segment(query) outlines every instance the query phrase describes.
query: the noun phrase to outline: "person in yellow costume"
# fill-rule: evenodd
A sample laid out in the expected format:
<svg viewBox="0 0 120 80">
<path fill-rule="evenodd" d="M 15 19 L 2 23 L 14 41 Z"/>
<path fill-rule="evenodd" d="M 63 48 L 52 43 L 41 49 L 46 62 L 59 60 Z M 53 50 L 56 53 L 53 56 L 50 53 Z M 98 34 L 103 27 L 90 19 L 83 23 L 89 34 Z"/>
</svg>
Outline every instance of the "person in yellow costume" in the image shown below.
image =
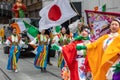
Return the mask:
<svg viewBox="0 0 120 80">
<path fill-rule="evenodd" d="M 106 34 L 99 38 L 94 42 L 88 45 L 84 46 L 76 46 L 77 51 L 78 50 L 81 50 L 82 48 L 87 49 L 87 53 L 88 53 L 87 55 L 89 64 L 91 71 L 93 79 L 94 80 L 112 80 L 114 72 L 112 71 L 115 70 L 111 68 L 114 68 L 111 66 L 113 66 L 120 62 L 120 57 L 119 59 L 120 55 L 120 20 L 118 19 L 114 19 L 110 24 L 110 32 L 111 30 L 110 34 Z"/>
<path fill-rule="evenodd" d="M 2 43 L 4 42 L 5 32 L 4 34 L 5 30 L 5 25 L 2 29 L 1 27 L 1 31 Z"/>
</svg>

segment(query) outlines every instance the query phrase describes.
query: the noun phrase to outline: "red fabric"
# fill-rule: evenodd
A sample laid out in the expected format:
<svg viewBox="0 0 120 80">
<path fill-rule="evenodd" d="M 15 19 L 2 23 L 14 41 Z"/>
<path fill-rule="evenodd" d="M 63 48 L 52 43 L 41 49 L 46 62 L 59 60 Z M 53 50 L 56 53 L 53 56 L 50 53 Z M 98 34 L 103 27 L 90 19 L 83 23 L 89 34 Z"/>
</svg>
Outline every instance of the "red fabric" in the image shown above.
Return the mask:
<svg viewBox="0 0 120 80">
<path fill-rule="evenodd" d="M 88 57 L 86 55 L 84 66 L 85 64 L 85 72 L 87 72 L 91 71 L 90 68 L 88 60 Z"/>
<path fill-rule="evenodd" d="M 26 7 L 23 3 L 22 6 L 18 6 L 17 4 L 14 4 L 12 10 L 15 14 L 15 17 L 18 18 L 19 18 L 19 15 L 18 8 L 20 8 L 24 11 L 26 11 Z"/>
<path fill-rule="evenodd" d="M 11 37 L 12 36 L 8 37 L 8 39 L 12 44 L 12 40 Z"/>
<path fill-rule="evenodd" d="M 78 74 L 78 62 L 76 60 L 77 53 L 76 46 L 78 43 L 82 43 L 82 41 L 75 41 L 67 45 L 62 47 L 62 52 L 65 60 L 69 68 L 70 72 L 70 80 L 80 80 Z"/>
<path fill-rule="evenodd" d="M 8 38 L 8 39 L 12 44 L 12 39 L 10 35 Z M 21 37 L 19 35 L 18 38 L 18 42 L 20 42 Z"/>
</svg>

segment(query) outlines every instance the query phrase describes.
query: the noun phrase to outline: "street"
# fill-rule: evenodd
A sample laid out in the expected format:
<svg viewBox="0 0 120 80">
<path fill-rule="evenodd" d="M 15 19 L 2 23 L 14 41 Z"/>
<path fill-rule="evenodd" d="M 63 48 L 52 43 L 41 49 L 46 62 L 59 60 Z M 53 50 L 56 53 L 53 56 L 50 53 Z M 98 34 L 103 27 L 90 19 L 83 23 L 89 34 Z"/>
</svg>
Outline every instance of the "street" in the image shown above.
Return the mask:
<svg viewBox="0 0 120 80">
<path fill-rule="evenodd" d="M 48 64 L 47 68 L 47 72 L 41 73 L 41 72 L 40 70 L 35 68 L 33 64 L 34 58 L 33 56 L 33 58 L 29 57 L 25 58 L 20 58 L 18 62 L 18 68 L 19 72 L 18 73 L 12 72 L 14 71 L 9 71 L 6 69 L 8 57 L 8 54 L 4 54 L 3 51 L 3 45 L 0 45 L 0 53 L 1 51 L 0 56 L 0 80 L 61 80 L 60 74 L 60 70 L 57 66 L 57 57 L 51 58 L 51 62 L 53 63 L 53 66 L 49 66 Z"/>
</svg>

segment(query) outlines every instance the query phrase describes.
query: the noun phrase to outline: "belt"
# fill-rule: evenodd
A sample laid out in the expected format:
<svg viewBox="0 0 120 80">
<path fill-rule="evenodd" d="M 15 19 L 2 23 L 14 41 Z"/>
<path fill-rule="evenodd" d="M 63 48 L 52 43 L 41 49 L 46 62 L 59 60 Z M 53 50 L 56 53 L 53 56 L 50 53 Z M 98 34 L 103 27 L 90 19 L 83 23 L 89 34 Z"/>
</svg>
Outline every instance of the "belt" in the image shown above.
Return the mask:
<svg viewBox="0 0 120 80">
<path fill-rule="evenodd" d="M 83 58 L 85 56 L 81 55 L 77 55 L 77 58 Z"/>
<path fill-rule="evenodd" d="M 47 45 L 47 42 L 39 42 L 39 45 Z"/>
<path fill-rule="evenodd" d="M 16 42 L 12 42 L 12 45 L 18 45 L 18 43 Z"/>
</svg>

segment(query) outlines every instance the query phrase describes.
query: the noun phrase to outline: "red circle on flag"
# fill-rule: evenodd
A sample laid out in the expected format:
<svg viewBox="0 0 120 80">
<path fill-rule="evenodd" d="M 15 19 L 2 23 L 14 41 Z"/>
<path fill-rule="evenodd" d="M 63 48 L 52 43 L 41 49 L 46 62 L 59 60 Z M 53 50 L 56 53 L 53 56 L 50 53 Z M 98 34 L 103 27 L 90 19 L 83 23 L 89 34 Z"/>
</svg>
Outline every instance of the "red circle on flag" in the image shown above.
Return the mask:
<svg viewBox="0 0 120 80">
<path fill-rule="evenodd" d="M 55 5 L 53 5 L 50 9 L 48 13 L 48 18 L 53 21 L 55 21 L 59 20 L 62 14 L 61 13 L 59 6 Z"/>
</svg>

